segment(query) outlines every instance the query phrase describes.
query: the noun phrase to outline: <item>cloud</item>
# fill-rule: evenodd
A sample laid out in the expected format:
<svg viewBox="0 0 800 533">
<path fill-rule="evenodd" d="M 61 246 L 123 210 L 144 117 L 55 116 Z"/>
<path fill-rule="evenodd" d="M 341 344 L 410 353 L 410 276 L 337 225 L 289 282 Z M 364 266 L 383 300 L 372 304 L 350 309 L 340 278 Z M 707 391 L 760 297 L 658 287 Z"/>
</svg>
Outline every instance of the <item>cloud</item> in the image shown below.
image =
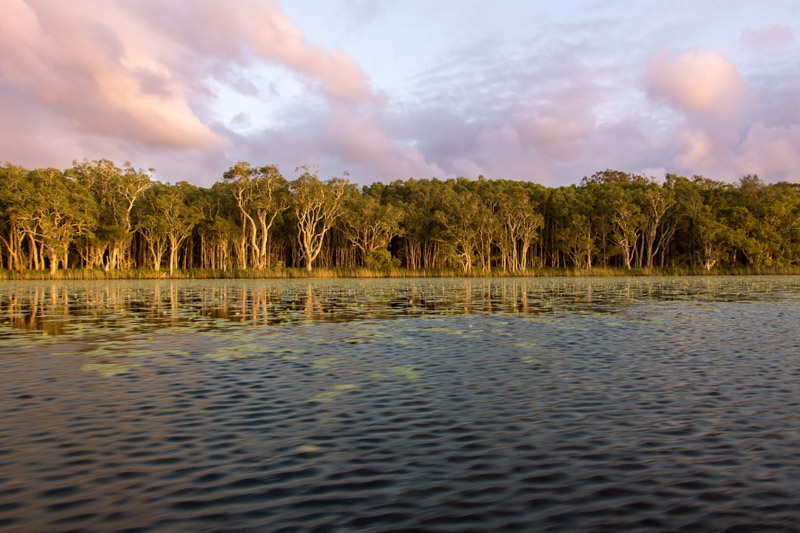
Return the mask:
<svg viewBox="0 0 800 533">
<path fill-rule="evenodd" d="M 771 181 L 779 180 L 798 181 L 800 174 L 797 169 L 800 168 L 800 124 L 787 127 L 774 127 L 758 122 L 746 126 L 745 132 L 740 136 L 726 137 L 711 129 L 683 129 L 678 131 L 672 141 L 673 147 L 679 152 L 672 160 L 673 171 L 677 169 L 685 173 L 700 174 L 723 180 L 735 180 L 746 174 L 757 174 Z"/>
<path fill-rule="evenodd" d="M 355 113 L 351 109 L 339 108 L 326 121 L 325 147 L 345 160 L 353 161 L 371 168 L 379 175 L 374 178 L 384 180 L 395 176 L 412 177 L 420 177 L 441 176 L 446 173 L 439 167 L 427 162 L 421 153 L 408 144 L 389 138 L 382 120 L 378 114 L 365 112 Z"/>
<path fill-rule="evenodd" d="M 653 57 L 643 79 L 646 92 L 652 99 L 665 102 L 679 110 L 691 113 L 708 112 L 720 114 L 736 114 L 749 97 L 749 93 L 741 77 L 733 64 L 720 52 L 713 50 L 693 50 L 670 59 L 664 52 Z"/>
<path fill-rule="evenodd" d="M 795 41 L 795 33 L 791 26 L 784 25 L 772 24 L 755 28 L 746 28 L 741 34 L 740 41 L 745 47 L 758 53 L 769 53 L 781 49 L 794 43 Z"/>
<path fill-rule="evenodd" d="M 694 50 L 671 58 L 662 51 L 650 60 L 643 79 L 646 95 L 654 102 L 668 104 L 675 113 L 675 120 L 662 136 L 661 144 L 662 164 L 669 161 L 673 171 L 688 174 L 702 174 L 719 179 L 735 180 L 745 174 L 758 173 L 770 180 L 781 179 L 797 179 L 796 171 L 800 156 L 800 115 L 794 112 L 795 91 L 786 89 L 794 85 L 791 77 L 770 72 L 751 79 L 752 89 L 734 66 L 721 52 L 709 50 Z M 750 39 L 764 39 L 766 32 L 754 32 Z"/>
<path fill-rule="evenodd" d="M 325 176 L 349 170 L 356 182 L 438 176 L 528 179 L 552 185 L 571 183 L 602 168 L 659 169 L 731 179 L 753 171 L 769 179 L 795 179 L 800 157 L 800 78 L 795 30 L 783 24 L 746 29 L 725 25 L 729 35 L 741 35 L 738 49 L 713 50 L 698 48 L 672 56 L 654 47 L 684 46 L 708 20 L 644 21 L 644 7 L 624 19 L 592 6 L 566 21 L 539 7 L 532 11 L 503 4 L 489 9 L 479 2 L 466 2 L 446 27 L 431 18 L 420 21 L 421 2 L 400 3 L 341 0 L 329 12 L 342 11 L 337 37 L 324 44 L 324 33 L 309 35 L 285 13 L 278 0 L 138 0 L 130 3 L 99 0 L 4 0 L 0 29 L 0 159 L 28 166 L 68 166 L 72 159 L 105 157 L 157 169 L 158 178 L 210 185 L 236 160 L 278 165 L 289 176 L 297 165 L 319 163 Z M 376 80 L 399 80 L 397 87 L 378 87 L 355 59 L 384 53 L 407 66 L 400 74 L 383 56 Z M 403 34 L 403 43 L 377 43 L 371 54 L 352 56 L 330 43 L 343 43 L 358 53 L 357 44 Z M 441 31 L 429 42 L 409 44 L 403 24 L 418 20 L 417 32 Z M 649 46 L 634 46 L 652 35 L 662 35 Z M 510 11 L 521 24 L 507 28 Z M 525 20 L 544 31 L 528 32 Z M 341 39 L 344 27 L 355 35 Z"/>
<path fill-rule="evenodd" d="M 249 114 L 242 112 L 235 115 L 231 121 L 231 126 L 236 129 L 245 129 L 249 128 L 252 124 L 252 120 Z"/>
<path fill-rule="evenodd" d="M 430 163 L 438 165 L 450 175 L 474 178 L 481 174 L 495 178 L 534 180 L 552 184 L 557 183 L 566 165 L 579 163 L 590 147 L 598 124 L 596 109 L 603 90 L 596 81 L 595 67 L 584 65 L 579 48 L 572 54 L 560 53 L 550 57 L 541 57 L 535 49 L 530 52 L 506 51 L 502 46 L 486 44 L 487 48 L 471 46 L 457 52 L 416 78 L 414 94 L 420 103 L 407 106 L 412 112 L 393 117 L 393 128 L 400 135 L 414 137 L 415 145 Z"/>
<path fill-rule="evenodd" d="M 232 151 L 235 138 L 229 131 L 214 126 L 214 91 L 206 80 L 215 79 L 247 96 L 274 95 L 274 84 L 258 87 L 241 74 L 243 69 L 265 62 L 281 66 L 306 83 L 309 91 L 355 107 L 375 99 L 366 75 L 353 59 L 342 52 L 307 43 L 301 29 L 290 21 L 275 1 L 239 0 L 223 4 L 209 0 L 115 3 L 91 0 L 64 3 L 57 0 L 6 0 L 0 24 L 0 81 L 5 107 L 28 110 L 18 114 L 37 118 L 18 121 L 15 134 L 4 131 L 2 136 L 10 141 L 3 146 L 0 159 L 24 156 L 23 165 L 67 165 L 74 157 L 113 157 L 124 160 L 145 152 L 149 159 L 163 159 L 167 153 L 193 154 L 195 150 Z M 247 122 L 242 115 L 236 125 Z"/>
<path fill-rule="evenodd" d="M 753 173 L 770 178 L 777 177 L 788 180 L 795 181 L 800 181 L 800 124 L 795 124 L 789 127 L 769 127 L 757 122 L 749 130 L 746 137 L 741 144 L 735 155 L 736 168 L 748 169 L 748 173 Z"/>
<path fill-rule="evenodd" d="M 125 7 L 141 20 L 150 21 L 161 35 L 174 35 L 177 42 L 199 59 L 202 67 L 216 60 L 215 69 L 223 68 L 229 62 L 240 65 L 248 65 L 257 60 L 283 65 L 312 84 L 320 84 L 328 95 L 335 99 L 348 102 L 368 100 L 374 97 L 367 76 L 353 59 L 338 49 L 330 50 L 307 42 L 303 31 L 287 17 L 278 3 L 273 0 L 234 0 L 223 3 L 216 0 L 196 0 L 166 3 L 161 0 L 140 0 L 129 4 Z M 174 67 L 181 69 L 187 67 L 174 60 Z"/>
<path fill-rule="evenodd" d="M 46 109 L 56 118 L 67 119 L 71 128 L 80 133 L 129 139 L 144 144 L 178 148 L 199 146 L 210 147 L 221 142 L 192 112 L 182 91 L 181 83 L 173 78 L 163 67 L 137 58 L 134 43 L 124 43 L 109 25 L 103 5 L 98 5 L 96 11 L 84 12 L 58 2 L 23 2 L 19 0 L 10 0 L 11 16 L 0 18 L 0 46 L 4 51 L 1 68 L 3 83 L 23 89 L 35 98 L 39 106 Z"/>
<path fill-rule="evenodd" d="M 145 144 L 178 148 L 199 146 L 210 147 L 221 142 L 192 112 L 178 83 L 162 67 L 137 60 L 130 44 L 126 45 L 104 21 L 103 7 L 89 14 L 73 11 L 71 5 L 54 2 L 25 3 L 21 0 L 10 0 L 10 15 L 0 18 L 0 46 L 4 51 L 0 69 L 3 85 L 15 87 L 33 97 L 35 106 L 48 111 L 57 126 L 66 126 L 78 133 L 123 138 Z"/>
<path fill-rule="evenodd" d="M 706 159 L 711 155 L 714 147 L 714 143 L 709 134 L 703 131 L 694 130 L 696 131 L 681 131 L 677 136 L 677 142 L 683 149 L 683 153 L 675 157 L 674 162 L 681 168 L 689 169 L 702 167 L 707 165 Z"/>
<path fill-rule="evenodd" d="M 593 125 L 589 112 L 578 110 L 568 105 L 562 100 L 557 105 L 545 110 L 538 110 L 527 120 L 522 124 L 523 138 L 529 146 L 547 158 L 559 161 L 569 161 L 578 158 L 583 150 L 583 143 L 591 133 Z"/>
</svg>

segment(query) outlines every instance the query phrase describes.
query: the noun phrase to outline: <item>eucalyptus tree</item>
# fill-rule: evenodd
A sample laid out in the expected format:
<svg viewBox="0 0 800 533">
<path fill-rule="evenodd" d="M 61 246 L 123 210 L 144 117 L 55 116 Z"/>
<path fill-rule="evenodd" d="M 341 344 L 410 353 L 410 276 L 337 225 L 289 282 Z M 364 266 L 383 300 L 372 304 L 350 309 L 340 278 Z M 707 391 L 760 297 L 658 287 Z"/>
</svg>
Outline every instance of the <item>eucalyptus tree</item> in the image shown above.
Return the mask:
<svg viewBox="0 0 800 533">
<path fill-rule="evenodd" d="M 343 212 L 343 197 L 350 186 L 347 179 L 333 178 L 324 182 L 319 179 L 317 169 L 312 175 L 306 167 L 305 172 L 290 184 L 293 195 L 293 211 L 297 221 L 297 241 L 302 255 L 306 270 L 311 272 L 313 262 L 320 253 L 326 235 Z"/>
<path fill-rule="evenodd" d="M 445 186 L 443 182 L 435 178 L 431 179 L 411 179 L 404 181 L 394 181 L 384 189 L 384 195 L 390 204 L 399 207 L 403 213 L 400 221 L 402 240 L 401 252 L 404 257 L 407 269 L 437 268 L 440 256 L 440 241 L 436 235 L 438 225 L 433 214 L 442 207 L 442 191 Z"/>
<path fill-rule="evenodd" d="M 693 266 L 697 264 L 696 258 L 691 257 L 693 249 L 696 256 L 696 239 L 691 235 L 695 230 L 695 221 L 692 204 L 700 197 L 698 185 L 694 183 L 685 177 L 672 174 L 666 174 L 665 188 L 670 189 L 673 200 L 673 204 L 667 212 L 662 228 L 661 233 L 664 242 L 659 251 L 660 257 L 659 266 L 664 267 L 668 261 L 673 265 L 688 264 Z"/>
<path fill-rule="evenodd" d="M 44 257 L 48 256 L 50 273 L 55 273 L 60 262 L 63 268 L 68 268 L 68 254 L 70 246 L 76 237 L 89 231 L 96 221 L 96 204 L 88 189 L 84 186 L 67 177 L 57 169 L 35 169 L 28 175 L 31 185 L 38 194 L 35 202 L 29 212 L 36 236 L 40 241 L 43 252 L 40 257 L 43 266 Z"/>
<path fill-rule="evenodd" d="M 644 207 L 643 212 L 645 216 L 646 224 L 644 232 L 644 242 L 646 246 L 643 256 L 647 267 L 653 267 L 655 257 L 661 248 L 665 246 L 674 233 L 674 225 L 666 224 L 667 220 L 666 216 L 669 210 L 675 204 L 674 194 L 671 188 L 666 186 L 660 186 L 653 181 L 646 187 L 644 197 Z"/>
<path fill-rule="evenodd" d="M 365 265 L 368 258 L 372 252 L 386 249 L 393 237 L 399 235 L 402 212 L 398 207 L 386 204 L 382 204 L 379 198 L 370 194 L 366 188 L 364 192 L 360 193 L 355 189 L 350 190 L 343 202 L 343 213 L 340 219 L 339 228 L 346 240 L 360 251 L 362 261 Z"/>
<path fill-rule="evenodd" d="M 681 219 L 674 241 L 671 257 L 671 261 L 687 263 L 691 266 L 697 266 L 700 258 L 699 248 L 698 225 L 704 202 L 700 185 L 697 181 L 698 175 L 691 179 L 678 175 L 674 180 L 673 188 L 675 192 L 676 211 L 680 213 Z"/>
<path fill-rule="evenodd" d="M 619 254 L 620 250 L 616 243 L 614 221 L 621 199 L 632 180 L 632 175 L 616 170 L 608 169 L 604 171 L 597 172 L 590 177 L 585 177 L 581 180 L 578 190 L 582 196 L 591 198 L 591 213 L 587 213 L 584 208 L 583 213 L 589 215 L 593 229 L 594 239 L 591 262 L 607 266 L 610 260 Z"/>
<path fill-rule="evenodd" d="M 250 263 L 248 250 L 255 250 L 257 246 L 257 238 L 255 220 L 248 210 L 252 201 L 253 189 L 250 185 L 254 172 L 248 162 L 239 162 L 224 173 L 223 178 L 232 184 L 231 190 L 240 212 L 241 228 L 238 252 L 241 268 L 247 268 Z M 248 249 L 248 233 L 250 237 L 250 249 Z"/>
<path fill-rule="evenodd" d="M 591 231 L 591 221 L 585 214 L 579 213 L 575 213 L 569 220 L 565 226 L 560 230 L 558 234 L 562 249 L 565 254 L 576 268 L 591 268 L 591 254 L 594 244 L 594 236 Z"/>
<path fill-rule="evenodd" d="M 777 231 L 777 250 L 778 264 L 787 265 L 800 261 L 800 186 L 791 183 L 781 182 L 770 186 L 767 194 L 769 199 L 765 209 L 765 220 Z"/>
<path fill-rule="evenodd" d="M 700 209 L 697 220 L 697 235 L 699 239 L 699 254 L 702 266 L 707 270 L 711 270 L 720 260 L 735 239 L 733 236 L 734 230 L 724 222 L 726 221 L 720 218 L 720 213 L 714 210 L 711 206 L 703 205 Z"/>
<path fill-rule="evenodd" d="M 555 233 L 558 244 L 561 250 L 570 260 L 575 267 L 580 268 L 591 269 L 593 262 L 593 253 L 596 245 L 597 231 L 593 221 L 593 199 L 584 187 L 573 186 L 567 187 L 562 187 L 557 190 L 560 194 L 561 211 L 560 215 L 562 219 L 558 228 Z"/>
<path fill-rule="evenodd" d="M 487 180 L 481 174 L 476 182 L 461 182 L 461 186 L 472 192 L 476 196 L 478 203 L 476 217 L 476 233 L 475 254 L 485 275 L 491 273 L 492 267 L 493 252 L 499 246 L 503 236 L 503 227 L 498 217 L 498 212 L 501 208 L 504 198 L 499 193 L 500 183 Z"/>
<path fill-rule="evenodd" d="M 622 201 L 617 207 L 612 217 L 613 231 L 611 238 L 612 242 L 621 252 L 624 264 L 627 269 L 632 269 L 632 261 L 644 228 L 645 223 L 645 219 L 637 205 Z"/>
<path fill-rule="evenodd" d="M 731 242 L 734 248 L 734 254 L 740 253 L 745 257 L 748 264 L 757 267 L 772 265 L 772 248 L 769 243 L 772 238 L 770 229 L 766 226 L 744 206 L 736 205 L 721 210 L 722 215 L 728 220 L 728 224 L 732 227 Z"/>
<path fill-rule="evenodd" d="M 252 167 L 243 161 L 232 166 L 221 181 L 206 189 L 184 184 L 151 186 L 150 176 L 127 163 L 120 169 L 108 160 L 82 161 L 65 172 L 44 168 L 31 171 L 9 164 L 0 167 L 0 264 L 10 269 L 67 267 L 72 253 L 79 252 L 83 267 L 119 268 L 132 264 L 174 269 L 179 256 L 184 267 L 194 265 L 210 268 L 252 267 L 269 269 L 275 259 L 306 266 L 329 265 L 393 264 L 392 252 L 403 259 L 408 269 L 435 268 L 449 264 L 468 274 L 479 266 L 485 274 L 497 267 L 521 273 L 531 264 L 559 267 L 571 264 L 581 268 L 610 264 L 625 267 L 687 264 L 711 269 L 721 265 L 783 266 L 800 263 L 800 185 L 787 183 L 765 184 L 756 176 L 746 176 L 737 184 L 724 184 L 696 176 L 691 179 L 668 174 L 663 185 L 643 176 L 606 169 L 582 180 L 579 186 L 552 188 L 514 181 L 413 179 L 364 187 L 360 192 L 343 180 L 320 181 L 318 174 L 307 171 L 290 184 L 272 166 Z"/>
<path fill-rule="evenodd" d="M 538 207 L 522 184 L 509 184 L 504 188 L 499 210 L 499 218 L 502 224 L 507 238 L 500 242 L 505 243 L 501 248 L 507 260 L 508 268 L 513 272 L 524 272 L 528 265 L 528 257 L 529 249 L 539 236 L 539 231 L 544 225 L 544 216 L 538 212 Z"/>
<path fill-rule="evenodd" d="M 468 274 L 472 271 L 478 240 L 482 206 L 478 197 L 459 183 L 453 180 L 448 180 L 442 190 L 442 200 L 440 208 L 434 213 L 434 218 L 441 228 L 438 234 L 438 238 L 448 258 L 462 269 L 464 274 Z"/>
<path fill-rule="evenodd" d="M 197 187 L 185 182 L 179 182 L 173 185 L 158 182 L 154 182 L 151 187 L 147 190 L 142 207 L 137 213 L 137 228 L 146 242 L 155 270 L 159 270 L 164 254 L 168 252 L 169 275 L 172 276 L 177 265 L 178 252 L 181 245 L 191 236 L 193 228 L 200 218 L 200 213 L 188 204 Z"/>
<path fill-rule="evenodd" d="M 203 268 L 220 269 L 224 271 L 231 267 L 230 255 L 233 242 L 239 240 L 241 229 L 235 221 L 240 215 L 239 209 L 231 192 L 232 184 L 228 182 L 217 182 L 209 188 L 202 188 L 197 190 L 197 194 L 192 203 L 192 207 L 198 211 L 200 217 L 198 223 L 195 227 L 195 231 L 199 239 L 200 263 Z"/>
<path fill-rule="evenodd" d="M 89 189 L 93 195 L 98 206 L 98 221 L 93 233 L 94 239 L 85 243 L 88 248 L 84 254 L 89 260 L 90 266 L 101 266 L 106 270 L 115 269 L 121 266 L 126 266 L 133 230 L 131 213 L 137 200 L 151 184 L 151 176 L 142 170 L 136 170 L 128 161 L 124 165 L 124 170 L 117 167 L 113 162 L 106 159 L 91 161 L 85 159 L 81 162 L 73 161 L 73 167 L 67 173 L 79 183 Z"/>
<path fill-rule="evenodd" d="M 618 181 L 607 183 L 603 186 L 611 200 L 611 231 L 610 240 L 612 244 L 621 254 L 624 266 L 628 269 L 632 268 L 634 257 L 642 240 L 647 221 L 642 211 L 642 190 L 632 179 L 626 182 Z"/>
<path fill-rule="evenodd" d="M 572 216 L 572 200 L 569 196 L 569 189 L 564 187 L 549 188 L 542 204 L 542 210 L 544 217 L 544 225 L 542 229 L 542 237 L 545 241 L 545 261 L 555 268 L 566 266 L 566 255 L 563 244 L 565 237 L 564 231 Z"/>
<path fill-rule="evenodd" d="M 41 190 L 37 190 L 35 179 L 31 179 L 37 172 L 41 172 L 45 169 L 35 169 L 28 172 L 25 178 L 18 204 L 14 210 L 16 222 L 24 235 L 24 241 L 27 245 L 28 257 L 28 268 L 38 270 L 45 268 L 44 245 L 39 234 L 39 225 L 42 214 L 46 209 L 46 200 Z"/>
<path fill-rule="evenodd" d="M 616 257 L 620 255 L 619 247 L 615 245 L 614 238 L 615 229 L 614 221 L 619 203 L 620 192 L 626 187 L 615 184 L 602 185 L 592 182 L 580 185 L 582 190 L 593 199 L 591 218 L 595 236 L 595 243 L 593 253 L 593 263 L 605 267 Z"/>
<path fill-rule="evenodd" d="M 610 259 L 618 255 L 622 256 L 622 262 L 626 268 L 631 269 L 635 259 L 641 267 L 641 250 L 643 246 L 645 225 L 644 208 L 645 199 L 644 190 L 652 182 L 643 176 L 610 169 L 593 173 L 592 177 L 584 177 L 581 183 L 581 189 L 593 198 L 590 213 L 597 240 L 598 256 L 603 265 L 607 265 Z"/>
<path fill-rule="evenodd" d="M 177 257 L 179 248 L 187 238 L 191 236 L 193 228 L 198 221 L 200 216 L 198 211 L 192 208 L 189 204 L 190 199 L 197 186 L 182 181 L 172 185 L 167 185 L 163 197 L 164 217 L 167 223 L 167 236 L 170 244 L 169 257 L 170 276 L 172 276 L 174 269 L 177 265 Z"/>
<path fill-rule="evenodd" d="M 6 267 L 10 270 L 19 270 L 23 268 L 23 262 L 22 258 L 25 234 L 24 228 L 21 219 L 28 203 L 32 200 L 33 190 L 28 179 L 28 171 L 22 167 L 8 163 L 0 168 L 0 241 L 6 249 Z"/>
<path fill-rule="evenodd" d="M 259 269 L 268 268 L 270 264 L 268 252 L 269 233 L 277 217 L 289 207 L 289 198 L 288 183 L 275 166 L 252 167 L 246 162 L 239 162 L 224 173 L 224 178 L 233 184 L 233 193 L 242 216 L 242 238 L 249 236 L 249 244 L 254 266 Z"/>
<path fill-rule="evenodd" d="M 679 178 L 676 182 L 676 197 L 689 221 L 692 257 L 693 262 L 697 260 L 704 269 L 710 270 L 725 258 L 735 254 L 736 244 L 741 236 L 732 225 L 738 214 L 730 208 L 729 201 L 733 190 L 729 185 L 704 178 L 696 175 L 690 183 Z"/>
<path fill-rule="evenodd" d="M 150 265 L 156 271 L 160 271 L 163 259 L 168 248 L 167 223 L 164 212 L 167 207 L 164 200 L 164 184 L 156 183 L 146 191 L 134 212 L 134 223 L 136 231 L 140 234 L 145 245 Z"/>
<path fill-rule="evenodd" d="M 497 217 L 496 211 L 498 208 L 493 198 L 480 198 L 477 208 L 476 219 L 476 234 L 475 253 L 480 263 L 482 272 L 485 274 L 491 273 L 492 267 L 492 257 L 493 251 L 502 237 L 502 226 Z"/>
<path fill-rule="evenodd" d="M 738 206 L 747 211 L 739 211 L 737 215 L 737 228 L 739 232 L 739 247 L 749 263 L 756 266 L 784 265 L 792 263 L 793 242 L 796 243 L 800 223 L 797 190 L 789 184 L 766 185 L 756 175 L 749 175 L 742 178 L 739 186 L 729 204 Z"/>
</svg>

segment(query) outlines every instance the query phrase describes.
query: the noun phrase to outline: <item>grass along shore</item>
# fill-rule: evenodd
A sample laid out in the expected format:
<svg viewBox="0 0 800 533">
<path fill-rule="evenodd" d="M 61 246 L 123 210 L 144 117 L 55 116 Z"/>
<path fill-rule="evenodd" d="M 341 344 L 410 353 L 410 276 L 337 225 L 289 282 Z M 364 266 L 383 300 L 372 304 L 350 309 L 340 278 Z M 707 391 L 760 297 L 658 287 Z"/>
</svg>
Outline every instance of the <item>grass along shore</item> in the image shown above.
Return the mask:
<svg viewBox="0 0 800 533">
<path fill-rule="evenodd" d="M 526 277 L 615 277 L 638 276 L 713 276 L 766 275 L 800 275 L 800 266 L 776 267 L 743 267 L 715 268 L 709 271 L 701 267 L 670 267 L 638 268 L 631 269 L 603 267 L 596 267 L 589 269 L 563 268 L 531 268 L 521 273 L 511 273 L 497 270 L 487 273 L 477 269 L 467 276 L 457 269 L 426 269 L 416 270 L 404 269 L 378 270 L 361 267 L 351 268 L 315 268 L 310 273 L 302 268 L 285 268 L 268 270 L 246 269 L 217 270 L 211 269 L 195 269 L 175 270 L 171 278 L 168 271 L 157 271 L 150 269 L 117 270 L 111 271 L 79 269 L 61 270 L 52 275 L 49 271 L 35 270 L 14 271 L 0 270 L 0 281 L 23 280 L 126 280 L 149 279 L 308 279 L 365 278 L 446 278 L 467 277 L 471 278 L 492 277 L 503 278 Z"/>
</svg>

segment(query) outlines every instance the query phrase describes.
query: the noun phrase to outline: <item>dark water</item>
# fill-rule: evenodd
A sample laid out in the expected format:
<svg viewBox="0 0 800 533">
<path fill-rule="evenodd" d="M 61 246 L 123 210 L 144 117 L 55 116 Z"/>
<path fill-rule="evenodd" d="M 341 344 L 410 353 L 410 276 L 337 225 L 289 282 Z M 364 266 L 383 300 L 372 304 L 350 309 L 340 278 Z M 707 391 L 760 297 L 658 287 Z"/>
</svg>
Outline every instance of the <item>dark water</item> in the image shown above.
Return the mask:
<svg viewBox="0 0 800 533">
<path fill-rule="evenodd" d="M 784 278 L 315 281 L 206 282 L 6 283 L 0 286 L 0 531 L 494 531 L 800 531 L 800 278 Z"/>
</svg>

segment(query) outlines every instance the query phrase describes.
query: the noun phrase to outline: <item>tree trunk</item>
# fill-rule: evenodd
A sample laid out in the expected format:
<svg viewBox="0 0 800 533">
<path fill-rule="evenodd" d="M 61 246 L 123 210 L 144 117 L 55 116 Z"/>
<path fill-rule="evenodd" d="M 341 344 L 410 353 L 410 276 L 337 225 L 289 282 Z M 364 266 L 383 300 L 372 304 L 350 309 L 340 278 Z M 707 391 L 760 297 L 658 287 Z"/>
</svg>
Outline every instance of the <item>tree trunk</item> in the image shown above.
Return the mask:
<svg viewBox="0 0 800 533">
<path fill-rule="evenodd" d="M 32 233 L 28 233 L 27 236 L 28 236 L 30 252 L 30 263 L 29 267 L 35 270 L 39 270 L 40 266 L 38 250 L 37 244 Z"/>
<path fill-rule="evenodd" d="M 50 273 L 51 276 L 55 274 L 57 272 L 58 266 L 58 259 L 57 255 L 55 251 L 51 251 L 49 259 L 50 261 L 49 265 Z"/>
</svg>

